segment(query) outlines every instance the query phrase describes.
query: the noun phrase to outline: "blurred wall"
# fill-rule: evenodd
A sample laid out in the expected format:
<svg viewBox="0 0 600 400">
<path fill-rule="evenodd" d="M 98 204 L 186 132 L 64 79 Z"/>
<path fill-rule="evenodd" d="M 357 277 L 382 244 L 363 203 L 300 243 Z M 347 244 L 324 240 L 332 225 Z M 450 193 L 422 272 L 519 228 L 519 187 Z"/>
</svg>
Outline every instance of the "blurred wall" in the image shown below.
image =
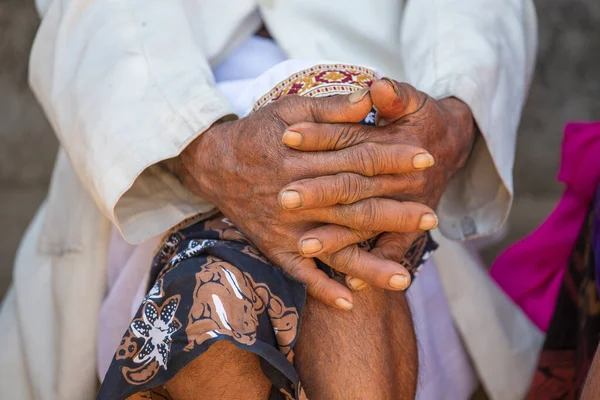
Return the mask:
<svg viewBox="0 0 600 400">
<path fill-rule="evenodd" d="M 537 0 L 536 4 L 538 9 L 540 36 L 540 50 L 537 70 L 521 127 L 515 173 L 517 195 L 513 214 L 509 222 L 507 235 L 500 244 L 491 247 L 483 254 L 486 260 L 492 260 L 499 248 L 523 236 L 540 222 L 554 206 L 562 188 L 555 182 L 563 124 L 570 119 L 586 120 L 600 119 L 600 16 L 600 3 L 596 0 Z M 14 255 L 19 239 L 45 195 L 57 147 L 56 140 L 27 86 L 27 58 L 38 21 L 31 0 L 0 0 L 0 225 L 0 297 L 9 283 Z"/>
<path fill-rule="evenodd" d="M 28 87 L 27 76 L 28 54 L 39 22 L 33 4 L 33 0 L 0 0 L 0 227 L 0 298 L 9 284 L 14 255 L 21 236 L 30 220 L 45 196 L 57 148 L 57 142 L 49 126 Z"/>
<path fill-rule="evenodd" d="M 483 255 L 488 264 L 494 259 L 498 251 L 529 233 L 551 212 L 562 192 L 562 186 L 555 180 L 558 170 L 563 126 L 568 121 L 577 120 L 581 121 L 600 120 L 600 3 L 596 0 L 535 0 L 538 15 L 539 33 L 539 47 L 537 66 L 529 97 L 525 107 L 520 128 L 514 174 L 516 197 L 513 210 L 509 219 L 507 236 L 498 244 L 489 248 Z"/>
</svg>

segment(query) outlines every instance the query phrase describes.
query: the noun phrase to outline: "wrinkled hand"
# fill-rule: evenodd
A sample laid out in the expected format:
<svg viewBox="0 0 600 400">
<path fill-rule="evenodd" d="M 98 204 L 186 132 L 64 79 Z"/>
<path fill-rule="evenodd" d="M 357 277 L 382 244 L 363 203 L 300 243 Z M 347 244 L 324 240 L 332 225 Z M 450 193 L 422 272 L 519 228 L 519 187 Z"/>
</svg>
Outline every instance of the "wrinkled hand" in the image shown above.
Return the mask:
<svg viewBox="0 0 600 400">
<path fill-rule="evenodd" d="M 458 99 L 450 98 L 437 101 L 407 84 L 382 78 L 371 86 L 371 98 L 378 112 L 376 119 L 377 127 L 373 127 L 350 124 L 318 124 L 302 122 L 289 127 L 283 138 L 283 142 L 290 147 L 303 152 L 327 151 L 349 149 L 359 146 L 371 148 L 367 154 L 370 158 L 362 161 L 369 169 L 359 173 L 348 172 L 296 181 L 286 186 L 282 191 L 281 197 L 293 197 L 299 199 L 294 205 L 294 210 L 301 211 L 364 201 L 369 198 L 384 198 L 421 203 L 435 209 L 451 177 L 465 165 L 474 141 L 476 129 L 469 107 Z M 298 249 L 305 257 L 316 257 L 329 264 L 332 256 L 345 247 L 371 238 L 386 230 L 376 229 L 381 221 L 400 218 L 393 211 L 374 207 L 366 210 L 365 219 L 372 221 L 372 227 L 362 230 L 353 229 L 346 226 L 328 224 L 317 227 L 303 234 L 298 241 Z M 417 231 L 410 233 L 385 233 L 380 236 L 372 253 L 380 257 L 398 262 L 422 232 Z M 429 153 L 420 154 L 413 162 L 424 170 L 401 174 L 391 173 L 385 169 L 393 159 L 397 162 L 403 158 L 403 153 L 388 151 L 406 145 L 426 149 Z M 352 289 L 359 290 L 369 286 L 362 280 L 347 276 L 347 283 Z"/>
<path fill-rule="evenodd" d="M 399 144 L 376 149 L 368 143 L 356 145 L 336 151 L 300 152 L 284 146 L 280 136 L 290 125 L 312 120 L 315 134 L 330 123 L 355 123 L 363 119 L 373 107 L 367 92 L 358 92 L 351 95 L 317 99 L 292 96 L 285 97 L 244 118 L 234 121 L 218 123 L 205 132 L 179 156 L 175 172 L 186 186 L 198 195 L 214 204 L 272 261 L 293 277 L 306 283 L 310 295 L 330 305 L 347 310 L 352 307 L 352 293 L 347 287 L 330 278 L 316 267 L 315 260 L 298 255 L 297 240 L 303 233 L 324 223 L 348 227 L 359 232 L 371 229 L 394 232 L 411 232 L 423 227 L 423 222 L 431 221 L 432 209 L 419 203 L 371 198 L 344 204 L 332 203 L 326 207 L 312 207 L 290 211 L 281 206 L 293 202 L 293 197 L 279 195 L 280 189 L 291 182 L 318 176 L 332 176 L 338 173 L 364 175 L 408 173 L 415 170 L 413 160 L 428 156 L 425 150 L 410 144 Z M 400 264 L 380 258 L 351 244 L 340 251 L 331 251 L 327 259 L 331 267 L 381 287 L 398 290 L 405 289 L 409 282 L 409 274 Z M 374 171 L 371 161 L 375 159 L 387 160 Z M 372 220 L 373 212 L 394 217 Z"/>
</svg>

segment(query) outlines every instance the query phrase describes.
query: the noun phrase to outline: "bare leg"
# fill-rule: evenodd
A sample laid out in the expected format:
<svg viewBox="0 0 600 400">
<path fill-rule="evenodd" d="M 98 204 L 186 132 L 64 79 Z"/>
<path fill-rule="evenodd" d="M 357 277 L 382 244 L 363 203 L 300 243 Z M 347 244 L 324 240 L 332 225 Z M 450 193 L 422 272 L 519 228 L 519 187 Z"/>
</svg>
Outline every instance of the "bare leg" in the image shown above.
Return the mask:
<svg viewBox="0 0 600 400">
<path fill-rule="evenodd" d="M 415 337 L 409 310 L 404 294 L 370 288 L 355 294 L 354 309 L 349 313 L 332 309 L 310 298 L 305 306 L 299 340 L 295 347 L 297 368 L 309 400 L 364 399 L 414 399 L 417 377 L 417 353 Z M 240 349 L 228 342 L 223 341 L 215 344 L 204 354 L 186 367 L 165 386 L 175 400 L 203 398 L 268 399 L 271 384 L 261 371 L 258 356 Z"/>
<path fill-rule="evenodd" d="M 418 364 L 416 340 L 409 309 L 404 293 L 371 288 L 354 293 L 354 308 L 348 313 L 329 308 L 309 297 L 304 311 L 300 337 L 295 348 L 296 356 L 296 366 L 299 372 L 301 381 L 310 400 L 363 399 L 375 400 L 382 399 L 414 399 L 416 390 Z"/>
<path fill-rule="evenodd" d="M 170 394 L 175 400 L 200 399 L 246 399 L 259 400 L 268 399 L 271 388 L 271 382 L 263 375 L 259 362 L 259 356 L 241 349 L 226 341 L 219 341 L 214 344 L 204 353 L 189 364 L 165 385 Z"/>
</svg>

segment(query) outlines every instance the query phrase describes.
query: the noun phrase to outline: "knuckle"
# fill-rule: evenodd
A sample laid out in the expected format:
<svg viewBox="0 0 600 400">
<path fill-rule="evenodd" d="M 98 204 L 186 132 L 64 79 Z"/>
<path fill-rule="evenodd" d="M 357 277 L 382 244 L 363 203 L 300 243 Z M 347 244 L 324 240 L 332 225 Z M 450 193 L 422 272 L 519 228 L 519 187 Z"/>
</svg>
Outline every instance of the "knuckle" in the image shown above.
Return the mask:
<svg viewBox="0 0 600 400">
<path fill-rule="evenodd" d="M 397 86 L 400 92 L 412 97 L 417 96 L 420 92 L 414 87 L 408 83 L 406 82 L 397 82 Z"/>
<path fill-rule="evenodd" d="M 379 226 L 381 222 L 382 212 L 381 208 L 378 202 L 374 199 L 368 199 L 360 202 L 360 207 L 358 211 L 355 215 L 356 225 L 360 228 L 364 228 L 368 229 L 374 227 Z"/>
<path fill-rule="evenodd" d="M 340 112 L 336 96 L 332 96 L 328 97 L 303 97 L 310 100 L 310 109 L 315 120 L 324 120 L 328 117 L 339 115 Z"/>
<path fill-rule="evenodd" d="M 398 83 L 399 92 L 401 93 L 400 97 L 402 101 L 406 104 L 410 104 L 412 108 L 416 111 L 422 108 L 425 103 L 427 99 L 427 95 L 414 87 L 406 82 Z"/>
<path fill-rule="evenodd" d="M 366 126 L 360 125 L 345 124 L 340 126 L 338 134 L 338 141 L 336 144 L 336 149 L 349 147 L 365 141 L 369 136 L 369 131 Z"/>
<path fill-rule="evenodd" d="M 281 267 L 287 273 L 293 277 L 298 278 L 297 274 L 298 272 L 298 265 L 292 258 L 288 257 L 282 252 L 267 252 L 267 257 Z"/>
<path fill-rule="evenodd" d="M 308 193 L 309 196 L 313 196 L 313 200 L 314 202 L 317 206 L 321 206 L 328 205 L 329 201 L 328 200 L 328 196 L 329 192 L 323 185 L 317 184 L 319 185 L 314 186 L 311 192 Z"/>
<path fill-rule="evenodd" d="M 326 180 L 317 178 L 307 181 L 301 182 L 298 189 L 302 193 L 303 201 L 303 205 L 306 207 L 322 207 L 327 205 L 331 202 L 329 199 L 331 192 L 327 187 L 328 185 Z"/>
<path fill-rule="evenodd" d="M 348 241 L 344 231 L 338 230 L 334 236 L 334 241 L 332 244 L 332 248 L 336 249 L 340 249 L 348 245 L 347 241 Z"/>
<path fill-rule="evenodd" d="M 347 261 L 347 256 L 346 258 L 343 251 L 339 251 L 329 255 L 328 259 L 328 263 L 335 269 L 341 272 L 345 272 L 346 271 Z"/>
<path fill-rule="evenodd" d="M 396 84 L 398 88 L 401 92 L 414 93 L 416 92 L 416 89 L 411 85 L 406 82 L 396 82 Z"/>
<path fill-rule="evenodd" d="M 394 230 L 398 232 L 403 232 L 407 230 L 410 230 L 414 227 L 410 226 L 409 228 L 410 221 L 409 214 L 406 209 L 402 207 L 395 213 L 394 226 Z"/>
<path fill-rule="evenodd" d="M 401 151 L 398 151 L 398 147 L 392 146 L 386 146 L 381 149 L 378 159 L 379 169 L 379 173 L 386 173 L 390 174 L 395 173 L 400 174 L 406 172 L 406 159 L 408 158 L 403 156 Z"/>
<path fill-rule="evenodd" d="M 396 240 L 390 240 L 387 244 L 387 249 L 389 250 L 390 254 L 394 254 L 398 256 L 403 257 L 405 252 L 406 251 L 409 244 L 404 240 L 400 238 L 396 238 Z"/>
<path fill-rule="evenodd" d="M 404 251 L 408 249 L 412 243 L 416 238 L 415 234 L 397 233 L 386 233 L 379 238 L 378 244 L 385 246 L 389 246 Z"/>
<path fill-rule="evenodd" d="M 408 250 L 408 248 L 400 245 L 401 244 L 396 244 L 392 246 L 391 247 L 388 254 L 389 254 L 389 259 L 396 262 L 400 263 L 404 258 Z"/>
<path fill-rule="evenodd" d="M 314 276 L 310 272 L 310 268 L 305 264 L 306 260 L 299 256 L 288 256 L 290 261 L 288 263 L 287 268 L 284 269 L 289 275 L 298 280 L 307 284 L 314 284 Z"/>
<path fill-rule="evenodd" d="M 379 173 L 378 162 L 376 162 L 380 159 L 381 153 L 381 146 L 375 143 L 369 142 L 362 145 L 356 153 L 356 164 L 359 172 L 362 175 L 371 177 Z"/>
<path fill-rule="evenodd" d="M 340 195 L 339 202 L 341 204 L 350 204 L 354 203 L 359 200 L 359 197 L 363 190 L 362 180 L 359 175 L 348 173 L 339 174 L 339 191 Z"/>
<path fill-rule="evenodd" d="M 300 278 L 299 273 L 299 267 L 297 263 L 291 263 L 287 265 L 287 268 L 285 268 L 286 272 L 290 275 L 296 278 Z"/>
<path fill-rule="evenodd" d="M 400 262 L 404 258 L 405 250 L 401 247 L 399 245 L 391 244 L 391 245 L 384 247 L 381 249 L 382 253 L 382 256 L 387 259 L 396 262 Z"/>
<path fill-rule="evenodd" d="M 298 106 L 301 101 L 298 96 L 291 95 L 289 96 L 285 96 L 272 103 L 265 106 L 265 110 L 268 110 L 272 112 L 281 117 L 285 120 L 287 115 L 291 115 L 290 113 Z"/>
<path fill-rule="evenodd" d="M 331 255 L 331 260 L 333 265 L 335 265 L 336 269 L 342 272 L 352 271 L 353 266 L 355 266 L 358 259 L 358 249 L 356 246 L 352 246 L 339 251 Z"/>
<path fill-rule="evenodd" d="M 337 149 L 345 148 L 351 146 L 353 143 L 353 131 L 351 125 L 341 125 L 336 129 L 331 132 L 332 136 L 330 137 L 332 148 Z"/>
<path fill-rule="evenodd" d="M 325 285 L 319 280 L 317 280 L 307 285 L 309 286 L 311 295 L 316 298 L 324 298 L 326 293 Z"/>
<path fill-rule="evenodd" d="M 404 82 L 398 82 L 396 83 L 398 90 L 398 96 L 402 102 L 403 104 L 407 104 L 410 100 L 410 98 L 414 95 L 415 89 L 410 85 Z"/>
</svg>

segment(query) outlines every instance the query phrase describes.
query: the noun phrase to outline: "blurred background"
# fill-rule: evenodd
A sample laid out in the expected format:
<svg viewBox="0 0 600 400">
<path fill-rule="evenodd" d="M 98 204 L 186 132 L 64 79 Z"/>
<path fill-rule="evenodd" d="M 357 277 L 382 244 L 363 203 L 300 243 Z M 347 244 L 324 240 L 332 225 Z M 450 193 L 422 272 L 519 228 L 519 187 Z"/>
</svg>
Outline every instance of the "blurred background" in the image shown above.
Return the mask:
<svg viewBox="0 0 600 400">
<path fill-rule="evenodd" d="M 501 242 L 485 250 L 484 257 L 489 264 L 500 249 L 522 237 L 536 227 L 554 207 L 561 192 L 561 186 L 556 181 L 563 126 L 569 120 L 600 120 L 600 37 L 597 33 L 600 22 L 600 2 L 596 0 L 536 0 L 539 23 L 539 51 L 536 73 L 521 124 L 515 171 L 516 200 L 505 237 Z M 27 66 L 29 51 L 39 21 L 32 0 L 0 0 L 0 299 L 4 293 L 11 279 L 12 261 L 21 236 L 45 196 L 57 148 L 57 141 L 28 87 L 27 78 Z"/>
</svg>

